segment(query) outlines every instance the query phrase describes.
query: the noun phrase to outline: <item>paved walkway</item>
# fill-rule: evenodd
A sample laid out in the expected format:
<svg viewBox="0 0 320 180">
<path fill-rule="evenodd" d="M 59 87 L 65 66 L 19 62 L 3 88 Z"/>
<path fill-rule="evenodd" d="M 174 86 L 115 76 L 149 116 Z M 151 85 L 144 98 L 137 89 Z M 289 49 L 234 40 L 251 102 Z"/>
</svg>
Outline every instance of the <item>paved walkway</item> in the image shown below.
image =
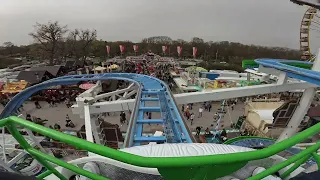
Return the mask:
<svg viewBox="0 0 320 180">
<path fill-rule="evenodd" d="M 38 117 L 44 119 L 48 119 L 46 126 L 53 125 L 56 123 L 60 124 L 63 130 L 79 130 L 84 123 L 84 119 L 80 119 L 79 115 L 72 114 L 71 108 L 67 108 L 65 104 L 60 104 L 56 107 L 49 107 L 48 103 L 44 102 L 39 102 L 42 107 L 41 109 L 36 109 L 33 102 L 25 102 L 24 106 L 24 110 L 22 112 L 24 119 L 28 112 L 32 116 Z M 193 125 L 191 125 L 190 121 L 186 122 L 191 129 L 191 131 L 195 131 L 196 126 L 201 126 L 204 128 L 209 127 L 210 129 L 214 129 L 217 123 L 213 123 L 213 116 L 214 114 L 220 106 L 220 102 L 213 102 L 211 112 L 205 111 L 203 112 L 203 116 L 200 118 L 198 117 L 200 104 L 194 104 L 193 110 L 191 112 L 195 113 L 195 119 Z M 238 103 L 235 107 L 233 111 L 230 109 L 221 121 L 219 129 L 223 128 L 230 129 L 231 122 L 236 122 L 239 116 L 243 115 L 244 111 L 244 106 L 242 103 Z M 115 124 L 120 124 L 120 112 L 116 112 L 114 113 L 110 113 L 110 116 L 104 117 L 105 121 Z M 163 130 L 162 125 L 144 125 L 144 132 L 153 132 L 156 130 Z M 65 127 L 65 118 L 68 113 L 71 120 L 75 123 L 76 127 L 72 128 Z M 151 118 L 155 119 L 160 118 L 160 113 L 153 113 Z M 121 127 L 121 131 L 125 132 L 127 128 L 127 124 Z M 129 112 L 126 112 L 128 121 L 130 118 Z M 4 107 L 0 106 L 0 111 L 1 113 Z M 182 105 L 178 105 L 180 110 Z M 210 125 L 215 124 L 212 126 Z"/>
</svg>

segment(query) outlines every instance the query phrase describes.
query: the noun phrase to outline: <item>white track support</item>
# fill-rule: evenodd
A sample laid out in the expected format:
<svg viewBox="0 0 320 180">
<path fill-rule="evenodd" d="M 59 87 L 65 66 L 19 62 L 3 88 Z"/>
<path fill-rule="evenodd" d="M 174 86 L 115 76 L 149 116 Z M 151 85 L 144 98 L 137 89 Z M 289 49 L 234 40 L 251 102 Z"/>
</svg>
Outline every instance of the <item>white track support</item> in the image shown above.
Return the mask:
<svg viewBox="0 0 320 180">
<path fill-rule="evenodd" d="M 133 88 L 135 85 L 134 83 L 131 83 L 128 87 L 127 89 Z M 124 97 L 126 97 L 128 93 L 128 91 L 126 91 L 123 96 Z"/>
<path fill-rule="evenodd" d="M 128 98 L 137 93 L 137 90 L 132 90 L 132 91 L 128 93 L 129 92 L 124 92 L 126 93 L 122 96 L 124 97 L 121 97 L 117 100 L 124 100 Z"/>
<path fill-rule="evenodd" d="M 119 96 L 121 100 L 122 99 L 126 99 L 124 98 L 129 97 L 128 94 L 129 94 L 128 91 L 132 91 L 137 89 L 137 88 L 133 82 L 131 85 L 130 83 L 130 86 L 124 89 L 118 90 L 111 92 L 95 96 L 93 96 L 94 98 L 89 102 L 94 102 L 100 99 L 106 98 L 108 97 L 112 97 L 113 101 L 117 100 L 116 99 L 116 96 Z M 121 94 L 124 93 L 124 95 L 122 96 L 118 95 Z M 131 95 L 133 95 L 132 93 Z"/>
<path fill-rule="evenodd" d="M 48 153 L 41 145 L 40 143 L 36 138 L 32 131 L 28 129 L 24 129 L 27 133 L 29 136 L 31 140 L 32 138 L 33 143 L 44 153 Z"/>
<path fill-rule="evenodd" d="M 290 121 L 287 126 L 281 134 L 278 139 L 277 142 L 284 140 L 288 138 L 289 138 L 295 134 L 298 128 L 298 127 L 306 114 L 315 95 L 315 88 L 309 88 L 304 91 L 304 92 L 299 103 L 299 104 L 291 118 Z"/>
<path fill-rule="evenodd" d="M 258 95 L 274 93 L 280 92 L 284 92 L 295 89 L 304 89 L 307 87 L 316 87 L 316 85 L 313 85 L 309 83 L 303 82 L 299 82 L 295 83 L 289 83 L 281 85 L 273 84 L 258 85 L 252 86 L 229 88 L 219 89 L 206 92 L 197 92 L 178 94 L 174 95 L 175 98 L 177 102 L 177 104 L 182 104 L 193 103 L 211 101 L 217 101 L 221 100 L 228 99 L 243 97 Z"/>
<path fill-rule="evenodd" d="M 283 72 L 279 74 L 277 84 L 280 85 L 285 84 L 287 81 L 288 77 L 285 72 Z"/>
<path fill-rule="evenodd" d="M 98 124 L 98 120 L 96 116 L 91 116 L 92 118 L 90 120 L 91 124 L 91 128 L 94 139 L 96 144 L 102 144 L 101 140 L 99 136 L 98 127 L 96 127 L 100 124 Z M 87 119 L 84 120 L 87 121 Z M 100 131 L 100 128 L 99 129 Z"/>
<path fill-rule="evenodd" d="M 21 150 L 21 152 L 8 162 L 7 163 L 8 166 L 10 167 L 14 164 L 19 160 L 25 156 L 25 155 L 29 153 L 24 150 L 19 149 L 17 150 Z M 37 145 L 33 142 L 34 143 L 30 143 L 31 146 L 34 147 Z M 47 151 L 42 151 L 45 152 Z M 51 153 L 50 151 L 49 153 Z"/>
<path fill-rule="evenodd" d="M 26 131 L 30 138 L 33 142 L 34 146 L 36 146 L 42 151 L 40 152 L 47 153 L 48 153 L 41 145 L 39 141 L 37 139 L 32 131 L 28 129 L 23 129 Z M 21 113 L 18 117 L 23 117 L 25 119 Z M 4 136 L 3 138 L 5 139 Z M 4 145 L 3 147 L 5 147 Z"/>
<path fill-rule="evenodd" d="M 91 116 L 89 108 L 89 106 L 90 105 L 86 104 L 84 106 L 85 123 L 86 136 L 86 140 L 90 142 L 94 142 L 93 135 L 93 130 L 91 120 Z"/>
<path fill-rule="evenodd" d="M 98 81 L 95 86 L 92 87 L 84 92 L 77 97 L 93 97 L 95 96 L 102 91 L 101 81 Z"/>
<path fill-rule="evenodd" d="M 305 116 L 306 115 L 311 103 L 315 96 L 316 92 L 316 88 L 312 87 L 308 87 L 310 88 L 306 88 L 294 113 L 287 126 L 281 134 L 278 139 L 277 142 L 284 140 L 290 137 L 295 134 L 298 128 Z M 319 49 L 317 58 L 313 65 L 312 70 L 316 71 L 320 71 L 320 51 Z"/>
<path fill-rule="evenodd" d="M 1 160 L 0 161 L 0 165 L 9 172 L 14 173 L 19 173 L 15 171 L 9 166 L 7 166 L 9 165 Z"/>
<path fill-rule="evenodd" d="M 257 95 L 273 93 L 290 91 L 296 89 L 304 89 L 309 87 L 313 88 L 317 86 L 306 82 L 296 82 L 294 83 L 289 83 L 281 85 L 273 84 L 259 85 L 243 87 L 232 88 L 218 89 L 206 92 L 198 92 L 178 94 L 174 95 L 175 101 L 176 99 L 177 104 L 182 104 L 195 103 L 209 101 L 217 101 L 221 100 L 241 97 Z M 90 107 L 90 111 L 92 114 L 106 112 L 117 112 L 125 110 L 132 110 L 134 106 L 134 99 L 129 99 L 125 100 L 121 100 L 108 102 L 101 102 L 93 103 Z M 79 103 L 72 106 L 72 110 L 74 114 L 79 114 L 83 114 L 83 105 Z"/>
<path fill-rule="evenodd" d="M 316 92 L 315 88 L 309 88 L 305 90 L 302 96 L 299 104 L 297 108 L 294 112 L 290 121 L 287 126 L 283 131 L 279 137 L 277 141 L 277 142 L 282 141 L 288 138 L 289 138 L 295 134 L 300 124 L 304 117 L 307 113 L 311 103 L 314 97 Z"/>
</svg>

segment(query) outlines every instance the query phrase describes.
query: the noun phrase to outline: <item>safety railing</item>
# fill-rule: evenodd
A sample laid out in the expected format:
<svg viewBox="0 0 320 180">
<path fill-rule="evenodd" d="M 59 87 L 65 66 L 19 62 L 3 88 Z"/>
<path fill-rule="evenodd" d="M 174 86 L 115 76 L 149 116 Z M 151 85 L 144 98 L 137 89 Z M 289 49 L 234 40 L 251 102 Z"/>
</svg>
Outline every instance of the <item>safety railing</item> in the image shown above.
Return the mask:
<svg viewBox="0 0 320 180">
<path fill-rule="evenodd" d="M 184 115 L 180 112 L 179 107 L 170 88 L 167 87 L 168 94 L 170 97 L 170 98 L 175 106 L 177 107 L 177 111 L 176 112 L 178 113 L 177 116 L 180 116 L 183 124 L 184 124 L 185 129 L 186 127 L 187 134 L 191 135 L 190 136 L 190 140 L 191 138 L 192 143 L 196 143 L 197 141 L 193 135 L 192 132 L 187 124 L 186 117 L 185 119 Z"/>
<path fill-rule="evenodd" d="M 130 138 L 134 138 L 134 134 L 135 128 L 137 122 L 138 110 L 140 104 L 141 98 L 141 92 L 142 88 L 141 85 L 138 84 L 138 86 L 139 92 L 138 90 L 135 100 L 135 102 L 133 107 L 133 111 L 131 113 L 129 122 L 126 135 L 125 138 L 123 146 L 124 148 L 129 147 L 133 145 L 133 139 Z"/>
<path fill-rule="evenodd" d="M 23 148 L 39 162 L 48 169 L 48 170 L 36 178 L 43 179 L 52 173 L 60 179 L 65 180 L 67 179 L 52 166 L 51 163 L 58 165 L 76 173 L 95 180 L 104 180 L 108 178 L 89 172 L 76 166 L 63 161 L 56 158 L 31 147 L 19 132 L 16 126 L 21 126 L 51 138 L 90 152 L 125 163 L 141 167 L 156 168 L 165 179 L 205 179 L 214 179 L 231 174 L 244 166 L 249 161 L 267 158 L 276 154 L 302 141 L 315 134 L 320 132 L 320 123 L 290 138 L 261 150 L 228 154 L 209 155 L 203 156 L 177 157 L 144 157 L 119 151 L 69 135 L 33 123 L 16 117 L 9 117 L 0 121 L 0 127 L 6 127 L 14 138 L 18 141 Z M 320 147 L 320 142 L 317 142 L 316 144 L 280 163 L 252 177 L 248 178 L 250 180 L 257 180 L 273 174 L 293 163 L 295 164 L 281 174 L 281 177 L 286 177 L 308 159 L 312 156 L 320 167 L 320 159 L 319 155 L 315 153 Z"/>
</svg>

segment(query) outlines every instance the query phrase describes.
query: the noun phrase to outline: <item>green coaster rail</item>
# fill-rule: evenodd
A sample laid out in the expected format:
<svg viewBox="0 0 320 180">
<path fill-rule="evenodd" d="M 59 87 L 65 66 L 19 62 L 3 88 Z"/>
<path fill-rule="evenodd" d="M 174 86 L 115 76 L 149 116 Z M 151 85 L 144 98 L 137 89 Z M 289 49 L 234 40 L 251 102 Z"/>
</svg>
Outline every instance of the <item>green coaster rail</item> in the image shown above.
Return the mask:
<svg viewBox="0 0 320 180">
<path fill-rule="evenodd" d="M 254 61 L 256 60 L 243 60 L 242 63 L 242 67 L 245 68 L 258 68 L 259 66 L 259 64 Z M 288 65 L 297 67 L 305 69 L 311 69 L 313 65 L 312 63 L 308 64 L 295 62 L 291 62 L 287 63 L 284 63 Z"/>
<path fill-rule="evenodd" d="M 37 177 L 39 179 L 43 179 L 49 175 L 53 174 L 63 180 L 67 180 L 67 178 L 57 171 L 51 164 L 52 163 L 70 170 L 76 173 L 95 180 L 107 180 L 108 178 L 92 173 L 42 152 L 30 146 L 17 129 L 23 127 L 48 137 L 87 151 L 109 158 L 125 163 L 140 167 L 157 168 L 162 177 L 169 180 L 186 179 L 200 180 L 205 179 L 214 179 L 231 174 L 246 165 L 248 161 L 263 159 L 274 155 L 320 132 L 320 123 L 290 138 L 261 150 L 228 154 L 182 157 L 145 157 L 127 153 L 116 150 L 69 135 L 33 123 L 13 116 L 0 120 L 0 127 L 6 127 L 12 135 L 26 151 L 48 169 L 48 170 Z M 258 180 L 275 173 L 293 163 L 295 164 L 288 169 L 281 177 L 286 177 L 303 163 L 312 155 L 320 168 L 320 157 L 316 153 L 320 146 L 320 141 L 314 145 L 282 162 L 269 168 L 253 177 L 247 178 L 250 180 Z"/>
</svg>

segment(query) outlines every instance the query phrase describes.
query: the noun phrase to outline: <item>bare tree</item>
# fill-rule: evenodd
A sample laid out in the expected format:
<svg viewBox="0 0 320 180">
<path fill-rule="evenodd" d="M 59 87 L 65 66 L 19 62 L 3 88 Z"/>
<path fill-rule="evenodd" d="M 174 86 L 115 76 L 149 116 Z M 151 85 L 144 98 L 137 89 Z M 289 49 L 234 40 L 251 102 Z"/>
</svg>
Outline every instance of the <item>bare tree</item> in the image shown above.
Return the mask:
<svg viewBox="0 0 320 180">
<path fill-rule="evenodd" d="M 66 42 L 67 46 L 68 55 L 72 57 L 75 56 L 76 56 L 77 60 L 79 57 L 79 52 L 77 52 L 77 46 L 76 48 L 77 42 L 77 40 L 79 32 L 76 28 L 74 31 L 70 31 L 70 33 L 69 34 Z"/>
<path fill-rule="evenodd" d="M 30 33 L 29 35 L 33 37 L 35 41 L 41 44 L 40 48 L 48 55 L 50 62 L 51 66 L 54 62 L 54 59 L 56 56 L 59 50 L 59 42 L 63 41 L 63 37 L 64 35 L 68 30 L 67 31 L 67 26 L 60 26 L 58 22 L 56 21 L 54 22 L 49 22 L 46 24 L 42 24 L 38 23 L 34 26 L 35 28 L 35 32 Z"/>
<path fill-rule="evenodd" d="M 8 50 L 10 55 L 14 54 L 13 53 L 14 44 L 11 42 L 4 42 L 3 44 L 7 50 Z"/>
<path fill-rule="evenodd" d="M 80 55 L 83 61 L 84 60 L 85 60 L 89 54 L 90 53 L 93 42 L 96 40 L 97 36 L 97 31 L 95 30 L 90 31 L 89 29 L 81 30 L 75 29 L 75 30 L 70 32 L 69 34 L 68 41 L 69 48 L 71 53 L 76 56 L 77 59 Z"/>
<path fill-rule="evenodd" d="M 194 44 L 204 44 L 204 40 L 198 37 L 194 37 L 191 39 L 191 43 Z"/>
</svg>

